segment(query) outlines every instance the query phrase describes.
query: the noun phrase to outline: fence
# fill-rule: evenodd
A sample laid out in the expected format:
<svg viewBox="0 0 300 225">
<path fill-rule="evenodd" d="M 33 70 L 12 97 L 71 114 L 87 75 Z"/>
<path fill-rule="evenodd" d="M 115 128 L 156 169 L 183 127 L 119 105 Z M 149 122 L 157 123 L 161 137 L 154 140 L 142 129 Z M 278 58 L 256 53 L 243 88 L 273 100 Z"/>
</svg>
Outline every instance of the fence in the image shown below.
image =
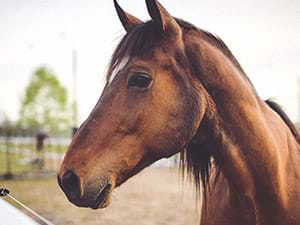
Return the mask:
<svg viewBox="0 0 300 225">
<path fill-rule="evenodd" d="M 1 136 L 0 139 L 0 174 L 1 178 L 21 177 L 38 176 L 47 176 L 56 174 L 67 147 L 71 139 L 58 137 L 54 138 L 47 138 L 42 149 L 37 148 L 37 142 L 36 138 L 32 137 L 5 137 Z"/>
<path fill-rule="evenodd" d="M 51 138 L 47 138 L 44 145 L 43 149 L 39 151 L 37 148 L 37 141 L 35 137 L 6 137 L 0 136 L 0 178 L 4 179 L 3 178 L 7 179 L 13 177 L 21 177 L 52 176 L 57 174 L 61 161 L 71 140 L 72 139 L 59 137 Z M 155 163 L 152 167 L 173 167 L 178 165 L 178 155 L 177 155 L 169 159 L 163 159 Z"/>
</svg>

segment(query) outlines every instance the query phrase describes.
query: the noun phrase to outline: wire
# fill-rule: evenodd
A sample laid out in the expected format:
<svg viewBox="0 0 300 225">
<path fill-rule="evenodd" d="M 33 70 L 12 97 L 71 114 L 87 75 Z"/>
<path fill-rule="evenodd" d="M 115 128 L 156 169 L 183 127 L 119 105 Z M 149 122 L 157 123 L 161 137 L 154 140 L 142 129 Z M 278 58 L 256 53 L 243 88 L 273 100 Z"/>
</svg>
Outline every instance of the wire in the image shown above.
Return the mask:
<svg viewBox="0 0 300 225">
<path fill-rule="evenodd" d="M 2 188 L 0 188 L 0 197 L 4 197 L 6 196 L 8 197 L 18 204 L 24 208 L 33 215 L 47 225 L 54 225 L 54 224 L 40 215 L 34 211 L 18 200 L 11 195 L 8 193 L 10 193 L 8 189 Z"/>
</svg>

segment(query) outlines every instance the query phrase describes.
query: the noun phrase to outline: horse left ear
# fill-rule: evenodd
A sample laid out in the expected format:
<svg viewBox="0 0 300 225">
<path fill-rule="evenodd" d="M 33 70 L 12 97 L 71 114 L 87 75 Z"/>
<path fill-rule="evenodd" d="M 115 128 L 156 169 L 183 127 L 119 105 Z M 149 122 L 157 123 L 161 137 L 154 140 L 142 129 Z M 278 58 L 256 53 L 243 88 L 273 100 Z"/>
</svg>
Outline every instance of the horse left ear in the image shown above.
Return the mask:
<svg viewBox="0 0 300 225">
<path fill-rule="evenodd" d="M 114 0 L 114 5 L 120 20 L 125 30 L 128 32 L 134 28 L 136 26 L 144 22 L 126 12 L 121 8 L 117 1 L 118 0 Z"/>
<path fill-rule="evenodd" d="M 167 11 L 157 0 L 146 0 L 146 3 L 148 11 L 151 17 L 160 27 L 162 31 L 171 31 L 175 33 L 177 33 L 181 31 L 180 27 L 176 21 Z"/>
</svg>

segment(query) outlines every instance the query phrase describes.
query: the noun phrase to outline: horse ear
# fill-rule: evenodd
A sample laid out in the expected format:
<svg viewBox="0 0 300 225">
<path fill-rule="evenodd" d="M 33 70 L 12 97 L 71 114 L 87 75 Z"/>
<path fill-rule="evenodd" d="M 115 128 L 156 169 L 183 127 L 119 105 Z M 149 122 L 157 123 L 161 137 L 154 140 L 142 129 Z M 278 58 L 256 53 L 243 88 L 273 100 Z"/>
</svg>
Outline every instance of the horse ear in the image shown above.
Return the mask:
<svg viewBox="0 0 300 225">
<path fill-rule="evenodd" d="M 170 29 L 177 32 L 181 29 L 180 28 L 177 22 L 157 0 L 146 0 L 146 3 L 148 11 L 151 17 L 161 28 L 161 30 L 166 31 Z"/>
<path fill-rule="evenodd" d="M 135 17 L 129 14 L 122 9 L 118 3 L 117 0 L 114 0 L 114 5 L 120 20 L 123 26 L 127 32 L 128 32 L 133 29 L 137 25 L 142 23 L 142 21 Z"/>
</svg>

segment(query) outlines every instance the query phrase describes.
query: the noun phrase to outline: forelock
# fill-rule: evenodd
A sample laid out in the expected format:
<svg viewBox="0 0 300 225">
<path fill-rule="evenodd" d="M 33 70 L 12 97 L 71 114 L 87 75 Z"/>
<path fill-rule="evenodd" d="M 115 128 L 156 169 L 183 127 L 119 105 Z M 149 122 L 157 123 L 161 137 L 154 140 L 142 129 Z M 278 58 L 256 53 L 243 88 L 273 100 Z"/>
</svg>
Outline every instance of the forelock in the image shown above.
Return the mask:
<svg viewBox="0 0 300 225">
<path fill-rule="evenodd" d="M 157 27 L 153 21 L 149 21 L 138 25 L 125 35 L 121 40 L 112 56 L 109 68 L 106 79 L 109 81 L 113 71 L 114 71 L 123 60 L 125 58 L 131 59 L 134 57 L 146 57 L 152 53 L 154 49 L 158 44 L 163 37 L 161 33 L 157 31 Z"/>
</svg>

